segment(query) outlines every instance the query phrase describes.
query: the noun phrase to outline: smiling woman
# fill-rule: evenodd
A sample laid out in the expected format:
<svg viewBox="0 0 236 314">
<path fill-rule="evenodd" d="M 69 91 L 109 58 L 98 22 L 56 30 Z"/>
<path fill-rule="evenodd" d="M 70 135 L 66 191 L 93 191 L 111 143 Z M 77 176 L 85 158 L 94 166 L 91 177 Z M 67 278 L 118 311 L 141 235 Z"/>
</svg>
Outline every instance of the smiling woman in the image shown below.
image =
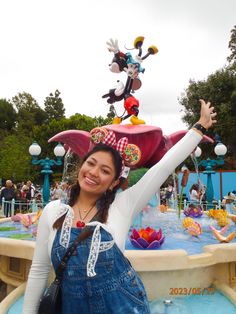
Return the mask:
<svg viewBox="0 0 236 314">
<path fill-rule="evenodd" d="M 126 238 L 133 218 L 148 202 L 168 176 L 195 148 L 203 137 L 203 133 L 195 126 L 155 165 L 142 177 L 138 183 L 122 192 L 116 194 L 125 160 L 138 161 L 137 155 L 127 159 L 125 144 L 129 147 L 128 153 L 139 150 L 130 144 L 126 140 L 116 143 L 113 133 L 103 132 L 102 143 L 97 143 L 91 151 L 86 155 L 79 171 L 77 181 L 71 190 L 69 205 L 63 204 L 59 201 L 54 201 L 48 204 L 45 208 L 39 222 L 35 251 L 26 289 L 23 314 L 37 313 L 40 298 L 45 290 L 51 263 L 58 274 L 58 268 L 68 250 L 88 226 L 91 232 L 86 234 L 73 253 L 67 260 L 61 283 L 62 303 L 60 311 L 65 314 L 84 313 L 98 314 L 111 313 L 150 313 L 147 296 L 142 282 L 130 263 L 123 254 Z M 199 122 L 206 130 L 215 122 L 213 110 L 209 103 L 201 102 L 201 116 Z M 100 134 L 97 129 L 95 134 Z"/>
<path fill-rule="evenodd" d="M 99 198 L 106 190 L 112 190 L 119 182 L 118 178 L 114 178 L 119 176 L 113 174 L 118 173 L 121 168 L 121 157 L 119 156 L 120 160 L 116 164 L 118 169 L 116 170 L 114 166 L 114 162 L 115 158 L 107 151 L 103 147 L 104 151 L 98 151 L 90 155 L 83 164 L 81 168 L 79 173 L 78 180 L 81 190 L 85 193 L 92 193 L 93 196 L 97 195 Z"/>
</svg>

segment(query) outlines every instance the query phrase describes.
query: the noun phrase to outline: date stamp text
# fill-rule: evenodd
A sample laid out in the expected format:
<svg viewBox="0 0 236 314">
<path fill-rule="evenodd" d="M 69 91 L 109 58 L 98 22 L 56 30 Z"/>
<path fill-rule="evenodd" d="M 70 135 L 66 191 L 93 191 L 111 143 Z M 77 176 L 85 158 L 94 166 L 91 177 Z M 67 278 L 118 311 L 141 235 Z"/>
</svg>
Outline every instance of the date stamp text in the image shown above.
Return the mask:
<svg viewBox="0 0 236 314">
<path fill-rule="evenodd" d="M 180 288 L 174 287 L 176 288 L 170 288 L 169 295 L 204 295 L 211 295 L 215 293 L 215 288 L 213 287 L 204 288 L 196 287 L 190 287 L 188 288 L 184 287 Z"/>
</svg>

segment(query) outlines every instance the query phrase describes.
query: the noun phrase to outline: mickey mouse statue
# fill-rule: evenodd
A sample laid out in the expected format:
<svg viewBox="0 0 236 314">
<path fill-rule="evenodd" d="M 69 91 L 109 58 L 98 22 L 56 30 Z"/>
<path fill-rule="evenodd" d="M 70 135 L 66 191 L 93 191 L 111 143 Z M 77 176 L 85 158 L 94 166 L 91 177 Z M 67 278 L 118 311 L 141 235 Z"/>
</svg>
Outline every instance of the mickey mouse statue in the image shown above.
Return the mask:
<svg viewBox="0 0 236 314">
<path fill-rule="evenodd" d="M 118 44 L 118 40 L 111 39 L 107 43 L 109 51 L 114 53 L 114 56 L 110 65 L 110 70 L 114 73 L 120 73 L 124 71 L 127 75 L 127 79 L 125 85 L 121 81 L 117 81 L 118 83 L 116 87 L 112 89 L 110 89 L 108 93 L 102 96 L 102 98 L 107 98 L 107 103 L 111 104 L 110 110 L 112 110 L 116 115 L 113 121 L 113 124 L 120 124 L 124 120 L 131 116 L 130 120 L 132 124 L 136 125 L 141 124 L 145 124 L 144 120 L 138 118 L 139 110 L 139 102 L 132 94 L 136 90 L 140 88 L 142 84 L 139 77 L 139 73 L 144 73 L 145 69 L 141 65 L 142 61 L 150 55 L 155 55 L 158 51 L 157 46 L 150 46 L 147 53 L 142 58 L 142 48 L 144 37 L 140 36 L 135 39 L 134 44 L 134 49 L 138 49 L 138 55 L 133 58 L 130 52 L 124 53 L 119 50 Z M 124 99 L 124 106 L 125 110 L 122 116 L 118 116 L 114 107 L 113 104 Z"/>
</svg>

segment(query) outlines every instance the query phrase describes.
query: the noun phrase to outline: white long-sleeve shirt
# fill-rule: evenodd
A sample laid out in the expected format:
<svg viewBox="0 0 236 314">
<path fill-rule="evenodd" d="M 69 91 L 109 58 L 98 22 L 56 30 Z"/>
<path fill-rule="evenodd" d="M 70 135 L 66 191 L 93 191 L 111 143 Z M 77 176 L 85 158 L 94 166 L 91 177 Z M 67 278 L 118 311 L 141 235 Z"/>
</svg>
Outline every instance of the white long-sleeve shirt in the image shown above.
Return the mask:
<svg viewBox="0 0 236 314">
<path fill-rule="evenodd" d="M 115 199 L 109 208 L 108 219 L 105 226 L 107 230 L 109 230 L 113 237 L 115 242 L 123 252 L 125 248 L 125 243 L 130 226 L 134 217 L 148 202 L 168 177 L 181 162 L 186 159 L 199 143 L 202 138 L 200 134 L 191 129 L 179 142 L 170 149 L 158 163 L 148 170 L 146 174 L 132 187 L 116 195 Z M 51 251 L 53 243 L 57 230 L 53 229 L 53 224 L 58 217 L 58 215 L 64 205 L 59 201 L 53 201 L 46 206 L 40 219 L 38 227 L 38 232 L 34 254 L 25 294 L 23 314 L 36 314 L 38 307 L 40 298 L 46 288 L 47 280 L 51 267 Z"/>
</svg>

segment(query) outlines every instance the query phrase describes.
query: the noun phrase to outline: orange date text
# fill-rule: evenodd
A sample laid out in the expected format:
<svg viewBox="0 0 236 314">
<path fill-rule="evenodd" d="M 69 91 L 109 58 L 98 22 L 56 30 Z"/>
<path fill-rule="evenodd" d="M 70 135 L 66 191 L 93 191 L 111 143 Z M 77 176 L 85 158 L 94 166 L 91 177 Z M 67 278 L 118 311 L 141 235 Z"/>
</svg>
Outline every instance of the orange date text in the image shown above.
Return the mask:
<svg viewBox="0 0 236 314">
<path fill-rule="evenodd" d="M 188 287 L 190 288 L 184 287 L 178 287 L 180 288 L 174 287 L 176 288 L 170 288 L 169 293 L 169 295 L 210 295 L 215 293 L 215 288 L 213 287 L 204 288 L 196 287 Z"/>
</svg>

